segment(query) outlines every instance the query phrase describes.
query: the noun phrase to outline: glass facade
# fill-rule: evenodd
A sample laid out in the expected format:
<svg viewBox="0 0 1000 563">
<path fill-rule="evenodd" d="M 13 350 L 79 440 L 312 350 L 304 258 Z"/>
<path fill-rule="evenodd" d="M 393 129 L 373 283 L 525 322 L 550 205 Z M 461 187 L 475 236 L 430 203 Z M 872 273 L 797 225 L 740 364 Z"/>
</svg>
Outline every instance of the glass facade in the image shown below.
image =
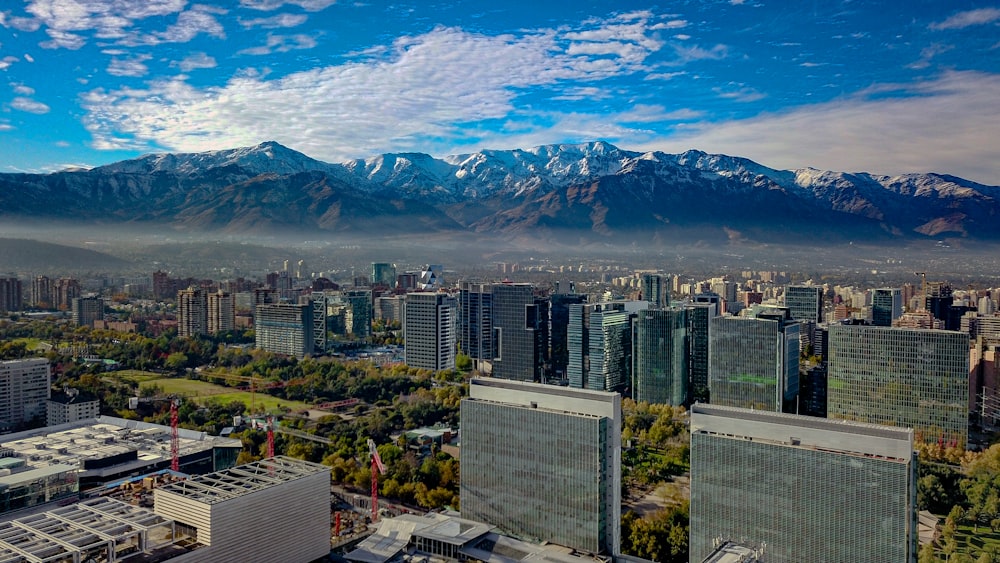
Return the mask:
<svg viewBox="0 0 1000 563">
<path fill-rule="evenodd" d="M 774 318 L 754 318 L 725 316 L 710 319 L 710 334 L 709 388 L 712 404 L 780 412 L 795 412 L 795 402 L 798 392 L 799 324 Z"/>
<path fill-rule="evenodd" d="M 404 303 L 404 362 L 409 366 L 437 371 L 455 368 L 455 354 L 457 305 L 455 299 L 440 293 L 418 293 L 408 293 Z"/>
<path fill-rule="evenodd" d="M 550 360 L 552 375 L 555 379 L 566 380 L 569 360 L 569 352 L 568 335 L 570 318 L 569 307 L 575 304 L 582 304 L 586 302 L 586 294 L 557 294 L 550 295 Z"/>
<path fill-rule="evenodd" d="M 276 353 L 284 354 L 301 358 L 314 352 L 313 325 L 313 304 L 267 304 L 257 306 L 255 310 L 255 344 L 256 348 Z"/>
<path fill-rule="evenodd" d="M 547 304 L 534 297 L 534 287 L 529 284 L 495 284 L 492 290 L 492 316 L 494 351 L 492 377 L 522 381 L 540 381 L 547 353 L 548 337 L 548 315 Z"/>
<path fill-rule="evenodd" d="M 879 288 L 872 291 L 871 313 L 872 317 L 872 324 L 876 326 L 891 327 L 893 320 L 900 317 L 903 313 L 902 294 L 901 289 L 897 288 Z"/>
<path fill-rule="evenodd" d="M 691 442 L 691 474 L 690 560 L 699 562 L 712 553 L 714 540 L 744 541 L 755 545 L 766 544 L 767 563 L 841 562 L 897 563 L 915 561 L 916 528 L 915 489 L 915 462 L 912 450 L 912 434 L 903 430 L 877 429 L 868 425 L 852 425 L 799 416 L 732 409 L 720 415 L 701 416 L 693 406 Z"/>
<path fill-rule="evenodd" d="M 693 303 L 688 306 L 689 370 L 689 381 L 691 397 L 691 402 L 709 402 L 709 340 L 710 319 L 716 316 L 717 305 L 713 303 Z"/>
<path fill-rule="evenodd" d="M 968 438 L 969 362 L 969 338 L 967 334 L 941 330 L 836 325 L 829 327 L 828 417 L 914 428 L 918 440 L 965 444 Z"/>
<path fill-rule="evenodd" d="M 460 287 L 459 299 L 460 313 L 460 343 L 462 352 L 470 357 L 478 369 L 484 362 L 492 361 L 494 355 L 493 351 L 492 302 L 492 285 L 468 282 L 463 282 Z"/>
<path fill-rule="evenodd" d="M 788 285 L 785 290 L 785 305 L 790 311 L 792 319 L 802 321 L 810 321 L 819 325 L 823 320 L 822 314 L 823 304 L 823 288 L 820 286 L 814 286 L 808 285 L 802 286 Z"/>
<path fill-rule="evenodd" d="M 688 392 L 687 379 L 688 375 L 687 354 L 687 309 L 652 309 L 639 312 L 635 322 L 634 337 L 633 398 L 637 401 L 662 404 L 681 405 L 687 401 Z"/>
<path fill-rule="evenodd" d="M 629 315 L 623 310 L 602 309 L 591 312 L 589 334 L 590 368 L 587 377 L 587 389 L 613 391 L 622 391 L 629 379 L 628 372 L 631 365 L 631 329 Z"/>
</svg>

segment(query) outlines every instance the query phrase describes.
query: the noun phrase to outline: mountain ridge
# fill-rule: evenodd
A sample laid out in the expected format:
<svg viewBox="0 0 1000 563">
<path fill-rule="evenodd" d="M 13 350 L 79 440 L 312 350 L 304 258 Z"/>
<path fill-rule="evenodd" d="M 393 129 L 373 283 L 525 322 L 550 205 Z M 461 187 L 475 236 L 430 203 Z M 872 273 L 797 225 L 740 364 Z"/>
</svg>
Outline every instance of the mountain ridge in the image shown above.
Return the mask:
<svg viewBox="0 0 1000 563">
<path fill-rule="evenodd" d="M 487 150 L 438 158 L 422 153 L 389 153 L 335 164 L 319 161 L 271 140 L 254 146 L 197 153 L 152 154 L 95 168 L 46 174 L 0 174 L 0 217 L 162 224 L 174 229 L 237 232 L 289 230 L 376 233 L 477 233 L 513 237 L 538 236 L 578 241 L 657 240 L 685 235 L 685 231 L 712 232 L 721 240 L 742 239 L 777 241 L 817 235 L 847 240 L 862 236 L 898 240 L 933 237 L 1000 241 L 1000 187 L 981 184 L 946 174 L 904 174 L 891 176 L 812 169 L 778 170 L 742 157 L 707 153 L 693 149 L 678 154 L 630 151 L 602 141 L 507 150 Z"/>
</svg>

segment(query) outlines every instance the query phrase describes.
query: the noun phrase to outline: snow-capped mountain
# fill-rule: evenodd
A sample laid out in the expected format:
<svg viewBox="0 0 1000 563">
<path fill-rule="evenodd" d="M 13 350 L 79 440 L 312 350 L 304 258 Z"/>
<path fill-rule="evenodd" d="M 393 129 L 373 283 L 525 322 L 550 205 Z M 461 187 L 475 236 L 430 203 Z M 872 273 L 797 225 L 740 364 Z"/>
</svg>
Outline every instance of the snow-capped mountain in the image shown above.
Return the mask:
<svg viewBox="0 0 1000 563">
<path fill-rule="evenodd" d="M 155 154 L 92 169 L 43 175 L 0 173 L 0 218 L 65 218 L 82 221 L 156 223 L 184 229 L 240 231 L 283 230 L 356 231 L 386 233 L 470 232 L 593 241 L 608 239 L 664 241 L 690 235 L 746 240 L 861 239 L 895 239 L 955 237 L 1000 241 L 1000 189 L 941 174 L 908 174 L 894 177 L 807 169 L 776 170 L 743 158 L 690 150 L 680 154 L 628 151 L 603 142 L 544 146 L 523 150 L 491 150 L 439 158 L 419 153 L 388 154 L 336 164 L 318 161 L 273 141 L 251 147 L 187 154 Z"/>
</svg>

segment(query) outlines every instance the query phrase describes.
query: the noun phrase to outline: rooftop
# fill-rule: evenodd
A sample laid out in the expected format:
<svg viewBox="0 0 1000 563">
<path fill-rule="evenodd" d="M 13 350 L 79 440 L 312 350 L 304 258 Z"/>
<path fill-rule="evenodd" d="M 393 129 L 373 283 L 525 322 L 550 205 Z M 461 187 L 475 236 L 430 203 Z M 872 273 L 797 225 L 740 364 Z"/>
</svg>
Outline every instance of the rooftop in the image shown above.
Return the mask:
<svg viewBox="0 0 1000 563">
<path fill-rule="evenodd" d="M 284 456 L 276 456 L 236 467 L 199 476 L 194 476 L 187 480 L 177 482 L 161 487 L 156 491 L 178 494 L 206 504 L 216 504 L 298 479 L 329 471 L 329 467 Z"/>
</svg>

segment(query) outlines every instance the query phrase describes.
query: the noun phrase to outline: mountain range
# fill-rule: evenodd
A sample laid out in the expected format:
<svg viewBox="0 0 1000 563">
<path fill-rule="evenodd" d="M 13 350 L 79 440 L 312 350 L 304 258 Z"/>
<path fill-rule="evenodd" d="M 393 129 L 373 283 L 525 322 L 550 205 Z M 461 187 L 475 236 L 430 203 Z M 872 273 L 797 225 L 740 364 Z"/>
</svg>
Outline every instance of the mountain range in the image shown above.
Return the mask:
<svg viewBox="0 0 1000 563">
<path fill-rule="evenodd" d="M 491 150 L 437 158 L 421 153 L 388 154 L 336 164 L 321 162 L 272 141 L 257 146 L 189 154 L 153 154 L 87 170 L 76 169 L 46 174 L 0 174 L 0 217 L 5 221 L 58 221 L 116 226 L 120 224 L 194 232 L 254 233 L 320 232 L 389 237 L 430 235 L 493 236 L 579 244 L 606 243 L 652 244 L 696 240 L 772 242 L 943 239 L 1000 241 L 1000 189 L 944 174 L 908 174 L 889 176 L 804 169 L 779 171 L 744 158 L 690 151 L 678 154 L 627 151 L 604 142 L 543 146 L 525 150 Z"/>
</svg>

